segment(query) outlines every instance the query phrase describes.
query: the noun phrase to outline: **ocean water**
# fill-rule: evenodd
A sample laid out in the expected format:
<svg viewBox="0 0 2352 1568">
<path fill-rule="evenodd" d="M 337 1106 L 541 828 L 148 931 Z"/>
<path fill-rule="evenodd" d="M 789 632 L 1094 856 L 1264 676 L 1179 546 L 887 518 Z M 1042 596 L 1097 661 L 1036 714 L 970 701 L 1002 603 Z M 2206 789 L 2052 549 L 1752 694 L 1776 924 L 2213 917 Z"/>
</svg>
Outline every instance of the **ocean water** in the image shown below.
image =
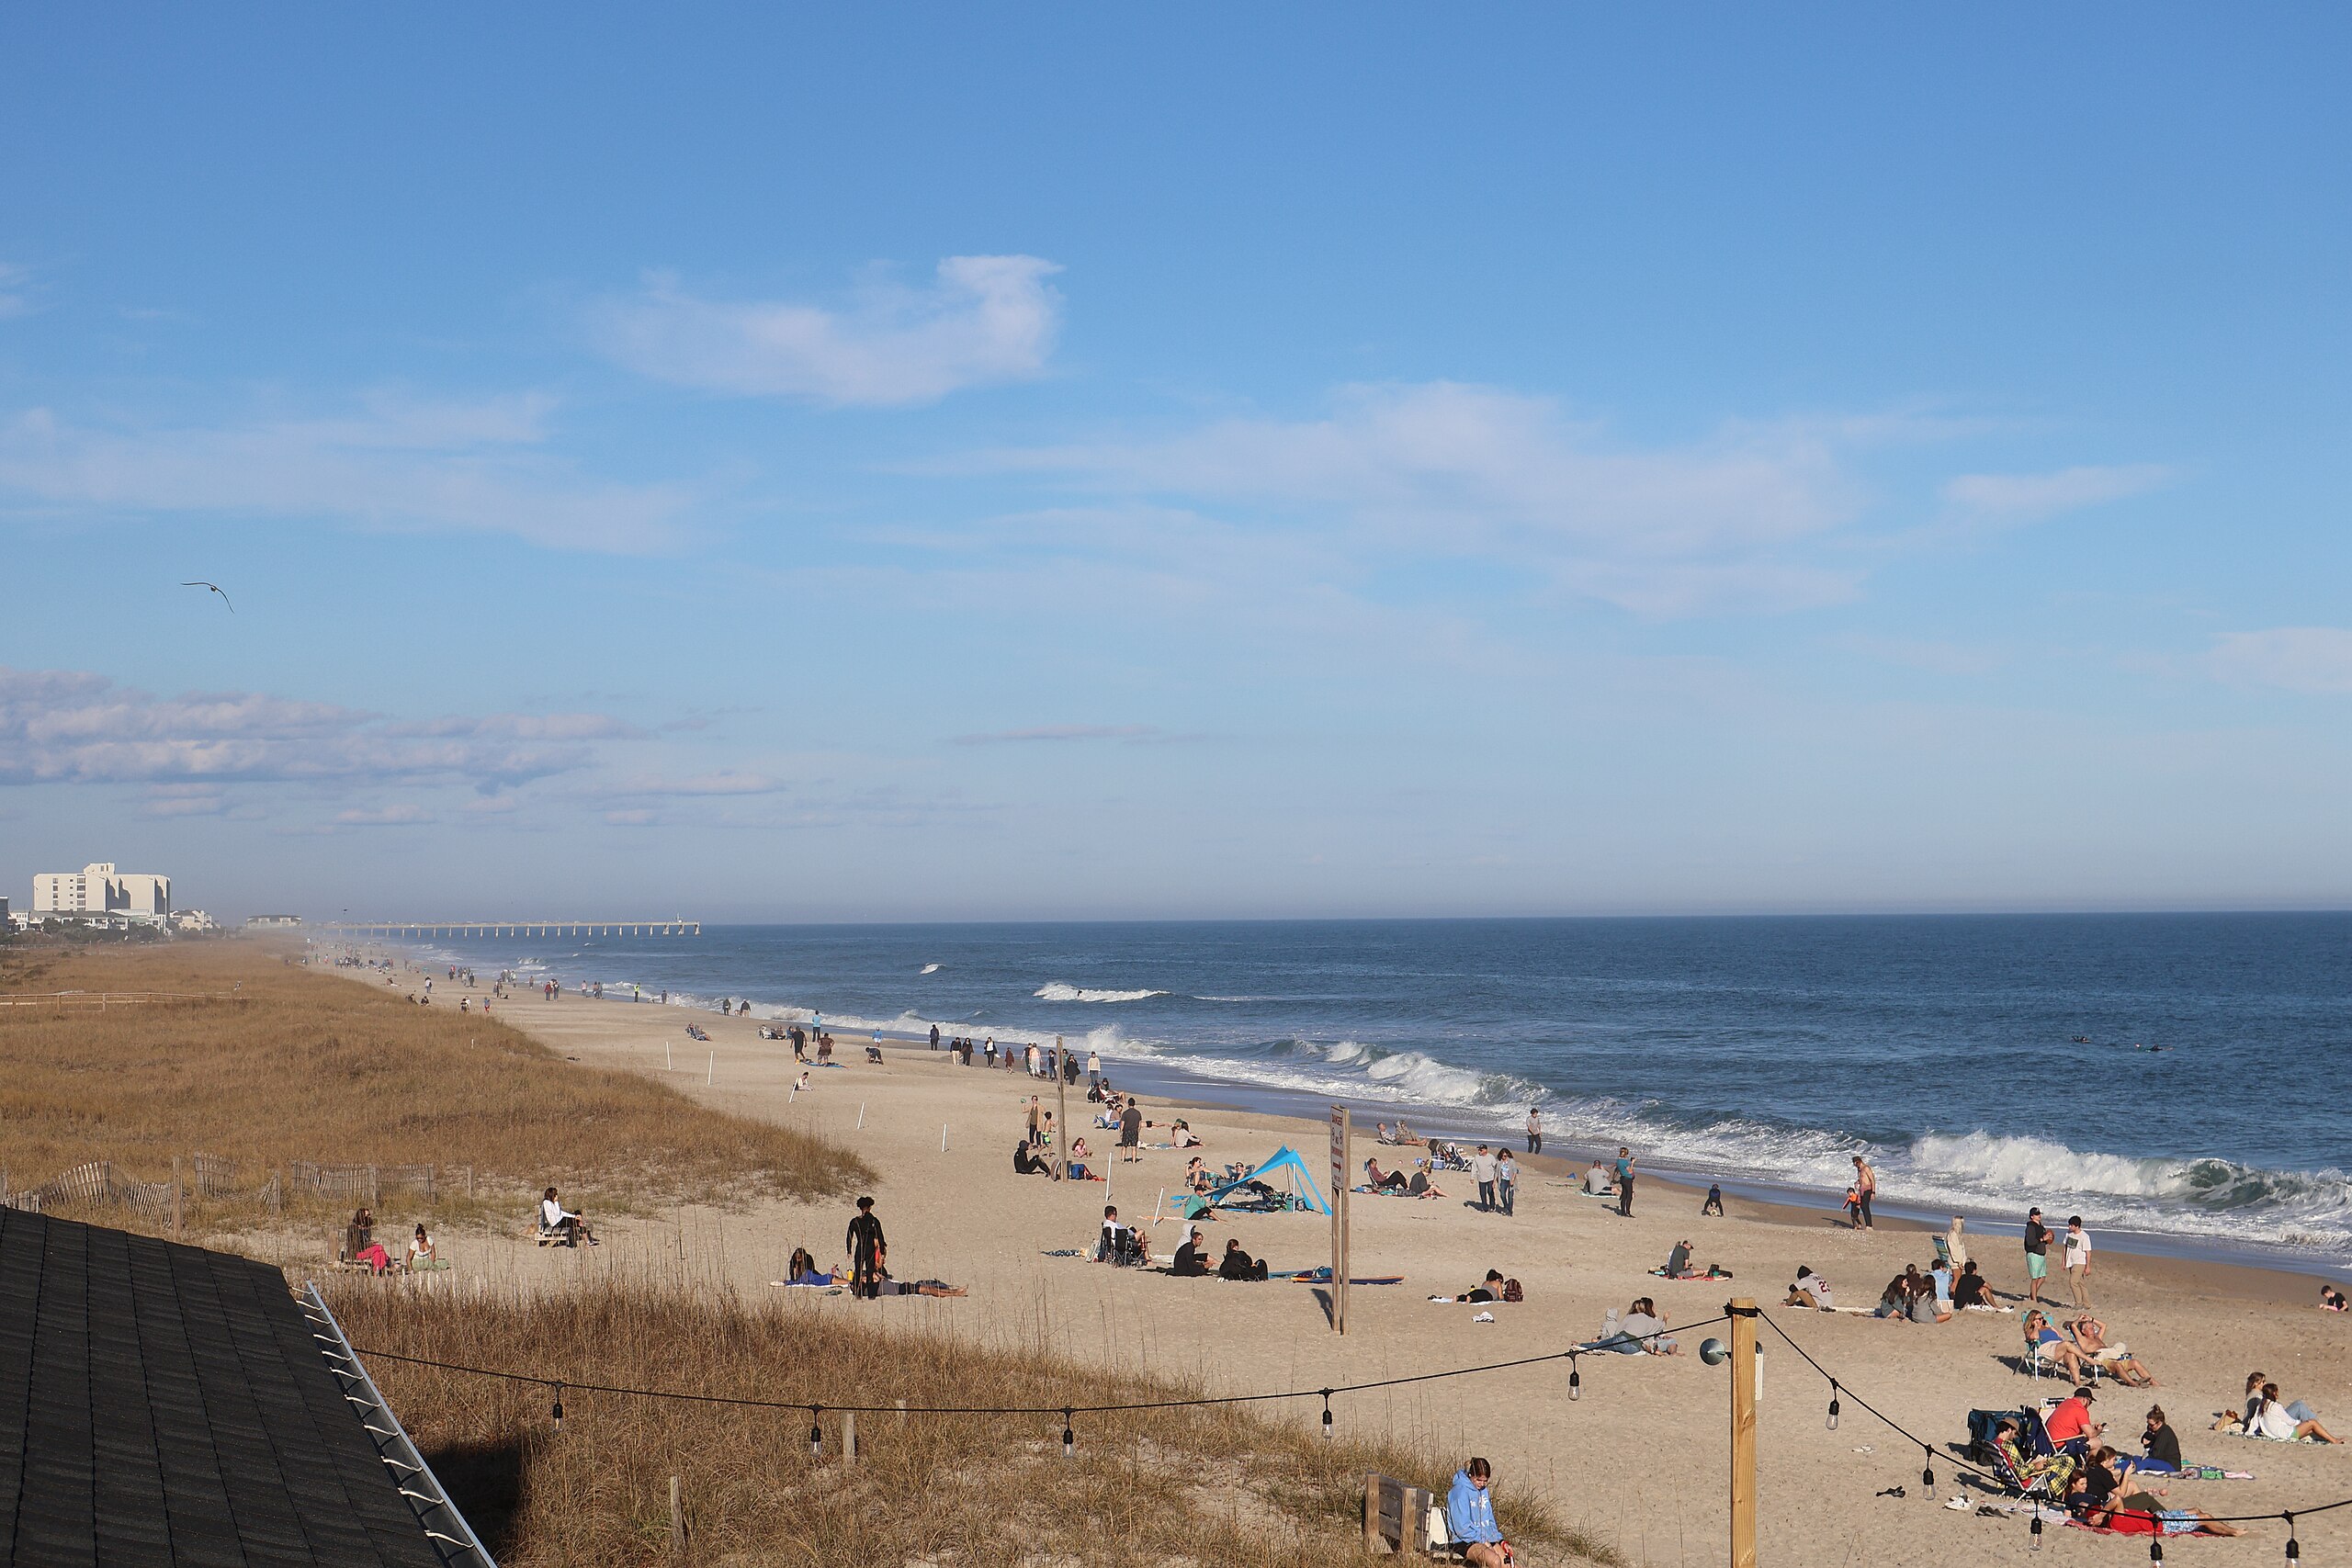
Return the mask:
<svg viewBox="0 0 2352 1568">
<path fill-rule="evenodd" d="M 2340 1268 L 2352 1247 L 2352 914 L 2214 915 L 1637 919 L 734 927 L 687 939 L 504 940 L 434 947 L 475 965 L 669 992 L 681 1007 L 749 997 L 758 1016 L 800 1019 L 820 1009 L 837 1032 L 883 1028 L 1046 1042 L 1057 1034 L 1102 1053 L 1114 1077 L 1289 1110 L 1334 1098 L 1427 1128 L 1485 1134 L 1514 1133 L 1540 1104 L 1553 1147 L 1632 1145 L 1653 1168 L 1774 1187 L 1841 1193 L 1858 1151 L 1878 1165 L 1885 1204 L 2017 1217 L 2030 1202 L 2101 1229 L 2293 1254 Z"/>
</svg>

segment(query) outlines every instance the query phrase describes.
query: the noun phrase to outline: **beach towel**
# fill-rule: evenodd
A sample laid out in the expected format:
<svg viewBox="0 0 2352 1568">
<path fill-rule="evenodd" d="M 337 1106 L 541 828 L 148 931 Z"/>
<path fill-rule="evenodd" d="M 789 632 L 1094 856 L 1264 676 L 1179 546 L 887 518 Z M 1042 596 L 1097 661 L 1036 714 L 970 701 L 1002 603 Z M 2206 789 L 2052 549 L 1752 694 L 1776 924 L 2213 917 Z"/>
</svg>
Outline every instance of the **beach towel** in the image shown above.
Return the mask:
<svg viewBox="0 0 2352 1568">
<path fill-rule="evenodd" d="M 1329 1265 L 1316 1268 L 1270 1272 L 1269 1280 L 1314 1284 L 1329 1284 L 1332 1277 Z M 1402 1282 L 1406 1277 L 1399 1275 L 1364 1277 L 1351 1276 L 1348 1282 L 1351 1285 L 1384 1285 Z"/>
<path fill-rule="evenodd" d="M 1713 1280 L 1728 1280 L 1735 1277 L 1731 1271 L 1712 1264 L 1707 1271 L 1689 1271 L 1679 1275 L 1668 1276 L 1662 1269 L 1654 1269 L 1646 1271 L 1651 1275 L 1679 1282 Z"/>
</svg>

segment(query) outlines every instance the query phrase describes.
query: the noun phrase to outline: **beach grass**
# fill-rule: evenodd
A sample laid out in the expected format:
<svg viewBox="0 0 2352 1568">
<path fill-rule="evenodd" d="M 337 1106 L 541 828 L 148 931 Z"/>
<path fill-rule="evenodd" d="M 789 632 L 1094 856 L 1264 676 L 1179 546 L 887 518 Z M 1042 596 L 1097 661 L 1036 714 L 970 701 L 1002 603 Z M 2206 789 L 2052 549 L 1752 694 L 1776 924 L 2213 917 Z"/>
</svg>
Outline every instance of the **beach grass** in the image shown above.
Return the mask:
<svg viewBox="0 0 2352 1568">
<path fill-rule="evenodd" d="M 300 1161 L 334 1166 L 434 1166 L 438 1179 L 434 1212 L 447 1219 L 469 1210 L 518 1217 L 543 1185 L 559 1184 L 571 1206 L 641 1212 L 667 1203 L 736 1204 L 767 1197 L 838 1197 L 872 1176 L 856 1156 L 815 1135 L 711 1109 L 642 1076 L 572 1063 L 493 1018 L 414 1004 L 391 990 L 293 963 L 300 950 L 230 939 L 115 948 L 18 942 L 0 955 L 0 993 L 179 991 L 210 998 L 130 1006 L 0 1006 L 0 1163 L 13 1190 L 33 1187 L 84 1161 L 111 1160 L 122 1179 L 161 1183 L 181 1158 L 184 1183 L 197 1151 L 234 1165 L 230 1190 L 209 1199 L 185 1185 L 182 1222 L 193 1233 L 239 1230 L 259 1224 L 258 1195 L 270 1175 Z M 280 1187 L 287 1213 L 350 1208 L 348 1194 L 306 1203 L 299 1189 Z M 83 1217 L 154 1231 L 163 1217 L 108 1209 Z"/>
<path fill-rule="evenodd" d="M 958 1333 L 920 1334 L 899 1320 L 934 1308 L 919 1301 L 741 1300 L 713 1286 L 600 1281 L 566 1293 L 459 1298 L 427 1312 L 407 1292 L 349 1277 L 334 1281 L 329 1300 L 359 1348 L 607 1384 L 758 1397 L 803 1406 L 778 1410 L 658 1401 L 565 1388 L 562 1431 L 550 1419 L 555 1390 L 369 1359 L 370 1371 L 495 1557 L 509 1564 L 670 1562 L 669 1477 L 680 1477 L 694 1562 L 1088 1564 L 1315 1564 L 1361 1562 L 1363 1477 L 1376 1470 L 1442 1491 L 1457 1461 L 1403 1436 L 1355 1430 L 1342 1401 L 1342 1437 L 1321 1438 L 1317 1400 L 1263 1407 L 1210 1406 L 1075 1417 L 1076 1456 L 1062 1455 L 1062 1415 L 896 1416 L 893 1404 L 1051 1406 L 1181 1398 L 1198 1390 L 1077 1366 L 1045 1347 L 982 1348 Z M 1566 1529 L 1525 1494 L 1499 1497 L 1505 1528 L 1541 1562 L 1618 1561 L 1606 1548 Z M 810 1455 L 808 1404 L 885 1406 L 857 1416 L 859 1457 L 844 1462 L 842 1416 L 825 1411 L 823 1457 Z"/>
</svg>

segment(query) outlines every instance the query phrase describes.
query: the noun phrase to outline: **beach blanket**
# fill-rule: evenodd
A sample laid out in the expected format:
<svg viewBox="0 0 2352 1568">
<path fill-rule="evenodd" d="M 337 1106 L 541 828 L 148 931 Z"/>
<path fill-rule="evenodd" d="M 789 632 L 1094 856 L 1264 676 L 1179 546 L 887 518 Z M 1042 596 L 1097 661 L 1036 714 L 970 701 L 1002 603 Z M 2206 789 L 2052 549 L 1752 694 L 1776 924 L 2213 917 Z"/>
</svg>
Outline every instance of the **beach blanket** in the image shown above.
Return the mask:
<svg viewBox="0 0 2352 1568">
<path fill-rule="evenodd" d="M 1293 1270 L 1270 1271 L 1269 1280 L 1307 1283 L 1330 1283 L 1332 1274 L 1329 1265 L 1315 1268 Z M 1352 1285 L 1383 1285 L 1402 1282 L 1406 1276 L 1398 1275 L 1363 1277 L 1351 1276 L 1348 1282 Z"/>
<path fill-rule="evenodd" d="M 1851 1305 L 1835 1307 L 1827 1310 L 1837 1313 L 1866 1316 L 1873 1315 L 1874 1309 Z M 1806 1314 L 1812 1314 L 1824 1310 L 1814 1306 L 1792 1303 L 1783 1301 L 1772 1304 L 1790 1311 Z"/>
<path fill-rule="evenodd" d="M 1733 1273 L 1712 1264 L 1706 1271 L 1687 1271 L 1679 1275 L 1668 1276 L 1663 1269 L 1654 1269 L 1647 1270 L 1648 1274 L 1676 1281 L 1715 1280 L 1726 1280 L 1734 1278 Z"/>
</svg>

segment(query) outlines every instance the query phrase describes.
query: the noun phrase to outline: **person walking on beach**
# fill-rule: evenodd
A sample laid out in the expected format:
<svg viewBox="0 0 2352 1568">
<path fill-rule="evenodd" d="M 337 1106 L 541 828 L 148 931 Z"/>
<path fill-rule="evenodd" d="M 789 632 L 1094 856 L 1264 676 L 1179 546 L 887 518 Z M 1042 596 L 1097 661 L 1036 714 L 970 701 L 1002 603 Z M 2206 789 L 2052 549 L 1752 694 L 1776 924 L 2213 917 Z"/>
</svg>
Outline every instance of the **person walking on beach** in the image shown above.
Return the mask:
<svg viewBox="0 0 2352 1568">
<path fill-rule="evenodd" d="M 1539 1108 L 1531 1107 L 1526 1122 L 1527 1153 L 1536 1154 L 1541 1152 L 1543 1138 Z"/>
<path fill-rule="evenodd" d="M 1619 1214 L 1623 1217 L 1632 1217 L 1636 1160 L 1627 1146 L 1621 1146 L 1615 1164 L 1615 1175 L 1620 1201 Z"/>
<path fill-rule="evenodd" d="M 1859 1228 L 1867 1231 L 1874 1228 L 1872 1222 L 1872 1204 L 1877 1186 L 1876 1171 L 1862 1156 L 1857 1155 L 1851 1157 L 1855 1171 L 1854 1188 L 1858 1201 Z"/>
<path fill-rule="evenodd" d="M 931 1050 L 934 1052 L 940 1050 L 941 1037 L 941 1032 L 938 1025 L 934 1022 L 930 1026 L 929 1034 L 929 1045 Z"/>
<path fill-rule="evenodd" d="M 1515 1192 L 1521 1170 L 1506 1147 L 1499 1151 L 1495 1167 L 1497 1190 L 1501 1211 L 1507 1218 L 1514 1214 Z"/>
<path fill-rule="evenodd" d="M 853 1265 L 852 1297 L 879 1298 L 879 1278 L 887 1246 L 881 1223 L 873 1215 L 874 1200 L 869 1196 L 861 1196 L 856 1201 L 857 1213 L 848 1223 L 846 1240 Z"/>
<path fill-rule="evenodd" d="M 1477 1190 L 1476 1206 L 1480 1212 L 1490 1212 L 1495 1206 L 1496 1194 L 1497 1161 L 1486 1144 L 1480 1143 L 1470 1161 L 1472 1172 Z"/>
<path fill-rule="evenodd" d="M 2079 1215 L 2070 1216 L 2064 1240 L 2064 1264 L 2072 1303 L 2076 1309 L 2086 1309 L 2093 1305 L 2086 1280 L 2091 1268 L 2092 1245 Z"/>
<path fill-rule="evenodd" d="M 2041 1211 L 2036 1206 L 2030 1210 L 2025 1224 L 2023 1240 L 2028 1284 L 2028 1303 L 2030 1307 L 2041 1304 L 2041 1294 L 2047 1271 L 2047 1251 L 2052 1235 L 2043 1222 Z"/>
</svg>

